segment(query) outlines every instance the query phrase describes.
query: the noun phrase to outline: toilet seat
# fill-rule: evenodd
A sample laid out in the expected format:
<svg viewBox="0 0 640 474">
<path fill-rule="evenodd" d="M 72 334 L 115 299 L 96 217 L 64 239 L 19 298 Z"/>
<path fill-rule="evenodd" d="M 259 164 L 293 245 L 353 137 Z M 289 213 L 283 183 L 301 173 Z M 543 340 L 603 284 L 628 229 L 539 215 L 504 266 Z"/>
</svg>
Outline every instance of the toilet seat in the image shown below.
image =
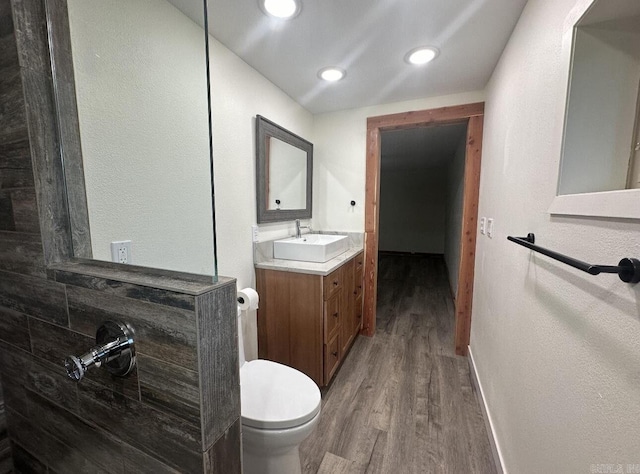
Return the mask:
<svg viewBox="0 0 640 474">
<path fill-rule="evenodd" d="M 285 429 L 299 426 L 311 420 L 320 412 L 321 404 L 320 390 L 313 380 L 298 370 L 275 362 L 264 360 L 253 360 L 244 364 L 240 370 L 242 424 L 261 429 Z"/>
</svg>

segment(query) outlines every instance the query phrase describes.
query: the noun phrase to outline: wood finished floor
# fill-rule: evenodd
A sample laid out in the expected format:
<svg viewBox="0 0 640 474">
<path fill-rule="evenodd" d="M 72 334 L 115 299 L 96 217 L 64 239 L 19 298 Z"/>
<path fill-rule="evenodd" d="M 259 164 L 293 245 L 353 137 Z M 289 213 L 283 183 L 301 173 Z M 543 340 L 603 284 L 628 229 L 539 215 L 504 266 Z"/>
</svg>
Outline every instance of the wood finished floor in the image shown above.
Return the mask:
<svg viewBox="0 0 640 474">
<path fill-rule="evenodd" d="M 300 447 L 303 473 L 341 474 L 345 473 L 496 473 L 481 411 L 471 384 L 467 359 L 455 355 L 453 342 L 454 312 L 443 259 L 439 256 L 410 256 L 381 254 L 379 260 L 377 319 L 376 335 L 372 338 L 359 336 L 329 389 L 324 393 L 321 417 L 317 429 Z"/>
</svg>

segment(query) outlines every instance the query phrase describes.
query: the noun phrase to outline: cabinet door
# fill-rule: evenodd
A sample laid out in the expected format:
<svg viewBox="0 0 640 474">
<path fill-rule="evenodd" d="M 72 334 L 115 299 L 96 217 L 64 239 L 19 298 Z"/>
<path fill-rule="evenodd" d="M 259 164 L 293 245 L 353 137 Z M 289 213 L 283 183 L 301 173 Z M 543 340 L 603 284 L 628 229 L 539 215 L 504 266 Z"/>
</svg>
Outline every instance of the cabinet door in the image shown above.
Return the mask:
<svg viewBox="0 0 640 474">
<path fill-rule="evenodd" d="M 338 291 L 333 294 L 333 296 L 324 303 L 324 342 L 327 343 L 337 334 L 341 326 L 341 321 L 343 318 L 341 304 L 342 291 Z"/>
<path fill-rule="evenodd" d="M 334 337 L 324 346 L 324 385 L 328 384 L 333 376 L 339 365 L 341 357 L 340 352 L 340 334 L 336 333 Z"/>
</svg>

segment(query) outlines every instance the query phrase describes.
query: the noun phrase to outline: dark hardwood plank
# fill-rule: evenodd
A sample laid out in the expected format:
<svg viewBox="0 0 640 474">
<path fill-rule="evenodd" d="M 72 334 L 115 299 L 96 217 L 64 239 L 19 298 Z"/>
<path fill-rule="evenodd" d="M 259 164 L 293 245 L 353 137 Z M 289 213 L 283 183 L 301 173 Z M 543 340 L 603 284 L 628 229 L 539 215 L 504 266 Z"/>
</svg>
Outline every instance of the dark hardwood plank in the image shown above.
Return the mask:
<svg viewBox="0 0 640 474">
<path fill-rule="evenodd" d="M 22 384 L 16 383 L 5 377 L 2 381 L 3 388 L 4 402 L 6 409 L 12 409 L 19 413 L 23 414 L 25 417 L 28 413 L 28 408 L 26 400 L 26 392 Z"/>
<path fill-rule="evenodd" d="M 495 472 L 492 456 L 480 409 L 472 389 L 466 358 L 454 355 L 454 315 L 444 262 L 441 256 L 380 255 L 377 331 L 373 338 L 359 337 L 333 383 L 323 395 L 323 405 L 318 428 L 300 447 L 303 472 L 393 473 L 454 473 L 463 472 L 483 474 Z"/>
<path fill-rule="evenodd" d="M 49 466 L 49 473 L 98 474 L 105 474 L 121 472 L 121 465 L 117 458 L 113 459 L 111 467 L 107 470 L 101 468 L 81 454 L 80 450 L 69 446 L 38 427 L 27 418 L 12 411 L 11 416 L 11 431 L 12 441 L 18 443 L 40 460 Z M 88 438 L 87 441 L 94 439 Z"/>
<path fill-rule="evenodd" d="M 32 69 L 40 73 L 50 73 L 49 56 L 47 36 L 46 19 L 44 7 L 44 2 L 40 0 L 13 0 L 14 25 L 20 63 L 21 67 Z"/>
<path fill-rule="evenodd" d="M 180 472 L 141 451 L 129 445 L 123 445 L 124 463 L 124 474 L 180 474 Z"/>
<path fill-rule="evenodd" d="M 51 77 L 44 72 L 28 68 L 21 68 L 26 106 L 26 116 L 29 129 L 29 137 L 38 207 L 39 224 L 43 237 L 43 247 L 46 263 L 49 264 L 62 261 L 73 256 L 72 242 L 70 233 L 68 208 L 64 190 L 64 175 L 60 158 L 60 146 L 55 118 L 56 114 Z M 42 3 L 38 0 L 22 0 L 25 4 Z"/>
<path fill-rule="evenodd" d="M 172 466 L 187 472 L 199 472 L 202 467 L 201 430 L 180 419 L 166 414 L 144 404 L 119 395 L 86 379 L 78 387 L 81 413 L 87 420 L 150 455 Z"/>
<path fill-rule="evenodd" d="M 15 40 L 11 5 L 9 1 L 2 1 L 0 4 L 0 69 L 14 64 L 18 64 L 17 46 Z"/>
<path fill-rule="evenodd" d="M 21 72 L 17 64 L 5 66 L 0 71 L 0 135 L 2 143 L 23 143 L 22 139 L 27 136 L 25 103 L 24 99 Z M 30 154 L 18 153 L 19 157 L 14 156 L 16 153 L 15 149 L 17 144 L 6 149 L 0 147 L 0 167 L 7 168 L 30 168 Z M 23 148 L 18 145 L 19 150 Z"/>
<path fill-rule="evenodd" d="M 47 321 L 64 326 L 68 326 L 68 316 L 66 306 L 65 287 L 61 284 L 40 278 L 0 271 L 0 305 L 19 312 Z M 26 287 L 29 291 L 25 292 Z"/>
<path fill-rule="evenodd" d="M 15 349 L 4 343 L 0 347 L 0 359 L 2 363 L 1 371 L 4 378 L 10 378 L 12 382 L 22 384 L 25 388 L 45 397 L 61 406 L 73 411 L 78 409 L 76 384 L 67 376 L 62 364 L 52 364 L 38 358 L 27 352 Z"/>
<path fill-rule="evenodd" d="M 4 190 L 16 188 L 34 188 L 34 183 L 33 174 L 30 169 L 0 168 L 0 189 Z"/>
<path fill-rule="evenodd" d="M 241 422 L 238 418 L 225 432 L 204 455 L 203 468 L 203 474 L 210 474 L 222 473 L 227 474 L 241 474 L 242 470 L 241 465 L 241 459 L 242 455 L 241 448 L 241 437 L 240 433 L 241 427 Z"/>
<path fill-rule="evenodd" d="M 3 174 L 9 173 L 10 170 L 14 170 L 17 176 L 21 176 L 19 180 L 25 183 L 30 181 L 30 186 L 34 186 L 33 175 L 31 165 L 31 155 L 26 124 L 22 123 L 22 125 L 12 125 L 15 129 L 13 132 L 0 130 L 0 168 Z M 17 105 L 5 104 L 0 103 L 0 113 L 7 113 L 9 106 L 15 109 L 8 112 L 13 115 L 11 121 L 23 119 L 24 112 L 20 112 L 20 107 L 24 110 L 24 103 L 20 101 Z M 9 185 L 12 181 L 14 184 L 18 181 L 17 177 L 11 178 L 3 178 L 3 182 L 6 181 Z M 6 124 L 11 120 L 7 117 L 0 117 L 0 123 Z M 22 93 L 22 85 L 20 81 L 19 86 L 19 92 Z M 0 86 L 2 83 L 2 71 L 0 71 Z M 3 94 L 0 90 L 0 101 Z M 3 187 L 9 187 L 9 186 L 3 183 Z M 29 174 L 31 177 L 29 181 Z"/>
<path fill-rule="evenodd" d="M 145 403 L 163 411 L 179 417 L 195 426 L 200 426 L 200 403 L 198 377 L 198 373 L 170 363 L 165 362 L 140 354 L 137 358 L 138 376 L 140 383 L 141 400 Z"/>
<path fill-rule="evenodd" d="M 14 230 L 18 232 L 38 234 L 40 229 L 37 207 L 35 188 L 16 188 L 2 193 L 9 193 L 12 202 L 13 218 L 15 227 Z"/>
<path fill-rule="evenodd" d="M 42 397 L 27 390 L 30 420 L 38 420 L 38 425 L 48 432 L 51 437 L 59 438 L 73 450 L 77 450 L 82 455 L 108 472 L 123 472 L 122 442 L 104 430 L 96 429 L 93 425 Z M 89 415 L 93 414 L 90 409 L 82 413 Z M 86 381 L 80 386 L 86 386 Z M 122 417 L 126 416 L 123 412 Z M 49 457 L 53 456 L 52 452 Z"/>
<path fill-rule="evenodd" d="M 225 277 L 219 277 L 215 282 L 212 276 L 188 273 L 131 265 L 123 265 L 111 262 L 73 258 L 62 263 L 52 264 L 51 269 L 58 271 L 74 273 L 143 286 L 196 296 L 206 293 L 235 280 Z"/>
<path fill-rule="evenodd" d="M 203 402 L 201 406 L 202 428 L 202 451 L 207 451 L 214 443 L 240 415 L 240 392 L 239 367 L 237 340 L 238 336 L 236 288 L 235 280 L 231 280 L 228 284 L 196 298 L 196 310 L 198 325 L 198 367 L 200 379 L 200 391 Z"/>
<path fill-rule="evenodd" d="M 19 445 L 15 443 L 12 443 L 11 448 L 13 458 L 14 474 L 47 474 L 47 466 L 33 456 Z"/>
<path fill-rule="evenodd" d="M 31 351 L 31 346 L 27 316 L 23 314 L 6 308 L 0 307 L 0 339 L 10 344 L 26 351 Z"/>
<path fill-rule="evenodd" d="M 195 297 L 192 295 L 146 286 L 129 283 L 121 281 L 78 273 L 54 270 L 54 276 L 56 281 L 70 285 L 99 291 L 113 295 L 118 296 L 136 299 L 149 302 L 193 311 L 195 308 Z"/>
</svg>

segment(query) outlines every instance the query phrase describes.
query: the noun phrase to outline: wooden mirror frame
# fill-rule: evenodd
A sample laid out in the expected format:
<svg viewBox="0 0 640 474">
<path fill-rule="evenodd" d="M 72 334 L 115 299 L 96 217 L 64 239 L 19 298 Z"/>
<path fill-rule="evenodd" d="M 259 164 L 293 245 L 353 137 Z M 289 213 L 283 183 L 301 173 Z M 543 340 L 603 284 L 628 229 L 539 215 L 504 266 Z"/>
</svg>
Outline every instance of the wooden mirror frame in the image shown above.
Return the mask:
<svg viewBox="0 0 640 474">
<path fill-rule="evenodd" d="M 312 218 L 312 186 L 313 164 L 313 144 L 299 136 L 294 134 L 262 116 L 256 115 L 256 187 L 257 223 L 267 223 Z M 267 139 L 271 137 L 276 138 L 305 152 L 307 156 L 306 181 L 306 207 L 302 209 L 292 209 L 272 210 L 268 209 L 268 187 L 269 171 Z"/>
</svg>

